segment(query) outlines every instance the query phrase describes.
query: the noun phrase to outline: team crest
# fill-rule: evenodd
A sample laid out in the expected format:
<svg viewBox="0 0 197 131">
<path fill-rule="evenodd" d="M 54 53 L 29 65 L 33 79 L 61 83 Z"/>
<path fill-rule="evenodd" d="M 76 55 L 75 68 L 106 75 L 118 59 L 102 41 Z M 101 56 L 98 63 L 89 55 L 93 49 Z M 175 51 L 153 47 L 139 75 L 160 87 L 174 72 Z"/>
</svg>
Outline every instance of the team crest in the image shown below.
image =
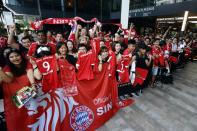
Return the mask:
<svg viewBox="0 0 197 131">
<path fill-rule="evenodd" d="M 41 22 L 43 21 L 35 21 L 37 22 L 33 22 L 33 28 L 36 29 L 40 29 L 43 23 Z"/>
<path fill-rule="evenodd" d="M 73 110 L 71 115 L 70 118 L 70 123 L 71 127 L 75 130 L 86 130 L 92 123 L 94 119 L 94 115 L 91 109 L 86 106 L 81 106 L 77 107 Z"/>
</svg>

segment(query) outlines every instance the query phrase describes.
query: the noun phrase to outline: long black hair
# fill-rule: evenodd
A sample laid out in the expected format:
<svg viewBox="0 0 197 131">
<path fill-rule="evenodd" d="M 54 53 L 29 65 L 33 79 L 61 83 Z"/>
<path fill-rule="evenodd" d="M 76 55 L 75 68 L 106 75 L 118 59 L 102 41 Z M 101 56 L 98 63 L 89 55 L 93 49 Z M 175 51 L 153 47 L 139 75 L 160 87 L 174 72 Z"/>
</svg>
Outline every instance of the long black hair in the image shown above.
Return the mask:
<svg viewBox="0 0 197 131">
<path fill-rule="evenodd" d="M 116 51 L 115 46 L 118 44 L 120 44 L 121 48 L 122 48 L 122 47 L 121 43 L 119 42 L 114 42 L 112 45 L 112 51 L 115 52 Z M 121 49 L 120 48 L 120 52 L 118 52 L 122 54 L 123 53 Z"/>
<path fill-rule="evenodd" d="M 66 42 L 67 49 L 68 48 L 67 43 L 70 42 L 72 43 L 73 47 L 72 52 L 75 53 L 77 52 L 77 50 L 75 46 L 74 45 L 73 41 L 69 40 Z"/>
<path fill-rule="evenodd" d="M 58 42 L 56 45 L 56 51 L 59 55 L 60 54 L 59 50 L 64 44 L 66 46 L 67 50 L 68 53 L 68 48 L 66 44 L 67 43 L 62 42 Z"/>
<path fill-rule="evenodd" d="M 100 55 L 103 53 L 101 52 L 107 51 L 108 52 L 109 51 L 107 47 L 106 46 L 102 46 L 100 49 L 99 54 Z M 103 60 L 101 61 L 104 62 L 104 63 L 108 61 L 109 57 L 109 55 Z"/>
<path fill-rule="evenodd" d="M 27 61 L 20 52 L 19 50 L 15 49 L 11 49 L 6 55 L 6 63 L 10 69 L 13 75 L 17 77 L 22 75 L 26 73 L 27 63 Z M 9 57 L 11 54 L 12 53 L 16 53 L 21 56 L 22 62 L 21 60 L 20 67 L 18 67 L 11 62 L 9 58 Z"/>
</svg>

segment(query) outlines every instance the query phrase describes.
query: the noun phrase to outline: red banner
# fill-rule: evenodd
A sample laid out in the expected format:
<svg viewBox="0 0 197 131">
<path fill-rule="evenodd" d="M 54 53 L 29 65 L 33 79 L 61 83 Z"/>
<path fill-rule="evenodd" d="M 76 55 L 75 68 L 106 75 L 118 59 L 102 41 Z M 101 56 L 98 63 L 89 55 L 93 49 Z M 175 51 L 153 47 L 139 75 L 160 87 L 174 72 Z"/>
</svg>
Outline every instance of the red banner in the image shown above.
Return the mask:
<svg viewBox="0 0 197 131">
<path fill-rule="evenodd" d="M 133 100 L 120 102 L 118 101 L 117 84 L 115 77 L 115 75 L 109 75 L 108 64 L 103 64 L 102 72 L 96 73 L 94 75 L 94 80 L 88 80 L 76 81 L 75 87 L 77 85 L 78 94 L 72 95 L 67 95 L 67 89 L 64 87 L 57 88 L 49 91 L 50 92 L 43 92 L 41 87 L 38 90 L 38 96 L 32 99 L 21 108 L 19 109 L 12 104 L 14 103 L 10 103 L 9 107 L 11 112 L 15 111 L 15 115 L 9 116 L 7 118 L 8 130 L 22 131 L 28 131 L 32 130 L 34 131 L 38 130 L 43 131 L 71 131 L 76 130 L 85 131 L 92 131 L 104 124 L 108 120 L 117 112 L 119 108 L 127 105 L 133 103 Z M 66 71 L 66 75 L 76 75 L 73 72 L 73 68 L 69 67 Z M 64 79 L 70 78 L 68 82 L 74 83 L 75 79 L 71 76 L 66 76 Z M 60 71 L 63 65 L 67 67 L 67 63 L 65 63 L 60 65 Z M 47 66 L 47 70 L 52 67 Z M 45 69 L 46 66 L 42 64 Z M 8 105 L 5 107 L 8 108 Z"/>
<path fill-rule="evenodd" d="M 78 21 L 78 20 L 83 22 L 86 23 L 90 23 L 97 22 L 99 20 L 96 18 L 92 18 L 91 20 L 87 20 L 87 21 L 80 17 L 74 17 L 74 20 Z"/>
<path fill-rule="evenodd" d="M 36 30 L 38 30 L 45 24 L 68 24 L 73 22 L 74 21 L 81 21 L 85 23 L 91 23 L 99 21 L 96 19 L 98 18 L 94 18 L 92 19 L 87 21 L 80 17 L 76 17 L 74 18 L 50 18 L 34 22 L 31 23 L 31 27 Z"/>
</svg>

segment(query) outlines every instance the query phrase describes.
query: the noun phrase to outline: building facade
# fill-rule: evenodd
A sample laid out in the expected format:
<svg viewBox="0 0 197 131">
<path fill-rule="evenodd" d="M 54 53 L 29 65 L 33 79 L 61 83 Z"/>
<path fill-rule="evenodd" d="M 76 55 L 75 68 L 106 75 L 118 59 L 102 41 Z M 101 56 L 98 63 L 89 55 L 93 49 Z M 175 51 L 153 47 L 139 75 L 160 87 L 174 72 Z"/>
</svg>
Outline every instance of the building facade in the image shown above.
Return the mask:
<svg viewBox="0 0 197 131">
<path fill-rule="evenodd" d="M 95 17 L 99 19 L 100 21 L 105 22 L 120 22 L 121 14 L 121 4 L 122 0 L 2 0 L 6 8 L 11 11 L 16 15 L 29 16 L 27 15 L 39 17 L 43 19 L 47 18 L 62 17 L 68 18 L 76 16 L 79 16 L 87 20 Z M 129 21 L 135 23 L 138 28 L 144 25 L 148 27 L 154 27 L 158 23 L 172 23 L 181 23 L 182 18 L 186 10 L 190 11 L 189 16 L 195 18 L 191 21 L 197 23 L 197 18 L 193 17 L 197 15 L 197 0 L 130 0 Z"/>
<path fill-rule="evenodd" d="M 121 0 L 2 0 L 7 8 L 12 11 L 17 15 L 25 15 L 30 15 L 41 16 L 42 18 L 59 17 L 69 17 L 80 16 L 84 18 L 91 18 L 96 17 L 102 20 L 119 19 L 120 19 L 121 4 Z M 197 0 L 130 0 L 130 12 L 129 14 L 130 18 L 142 17 L 153 16 L 157 16 L 182 15 L 185 10 L 188 10 L 195 14 L 197 13 Z"/>
<path fill-rule="evenodd" d="M 5 6 L 16 15 L 23 15 L 40 16 L 41 18 L 45 18 L 64 17 L 70 17 L 79 16 L 85 19 L 89 19 L 95 17 L 99 18 L 100 19 L 110 19 L 111 5 L 113 1 L 114 0 L 105 1 L 107 0 L 3 0 Z"/>
</svg>

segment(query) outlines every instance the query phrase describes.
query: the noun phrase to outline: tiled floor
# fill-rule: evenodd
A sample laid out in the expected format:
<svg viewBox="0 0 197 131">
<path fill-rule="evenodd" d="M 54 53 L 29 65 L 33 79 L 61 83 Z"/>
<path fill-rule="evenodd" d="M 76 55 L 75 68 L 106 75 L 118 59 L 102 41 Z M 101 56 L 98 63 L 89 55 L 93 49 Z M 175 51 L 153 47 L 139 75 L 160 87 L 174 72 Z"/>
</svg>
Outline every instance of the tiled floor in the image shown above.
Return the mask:
<svg viewBox="0 0 197 131">
<path fill-rule="evenodd" d="M 162 89 L 161 87 L 155 89 L 149 88 L 144 91 L 143 95 L 137 98 L 134 98 L 136 102 L 132 105 L 120 110 L 115 116 L 104 125 L 96 131 L 197 131 L 197 63 L 188 63 L 184 69 L 178 70 L 174 73 L 174 85 L 164 85 Z"/>
</svg>

